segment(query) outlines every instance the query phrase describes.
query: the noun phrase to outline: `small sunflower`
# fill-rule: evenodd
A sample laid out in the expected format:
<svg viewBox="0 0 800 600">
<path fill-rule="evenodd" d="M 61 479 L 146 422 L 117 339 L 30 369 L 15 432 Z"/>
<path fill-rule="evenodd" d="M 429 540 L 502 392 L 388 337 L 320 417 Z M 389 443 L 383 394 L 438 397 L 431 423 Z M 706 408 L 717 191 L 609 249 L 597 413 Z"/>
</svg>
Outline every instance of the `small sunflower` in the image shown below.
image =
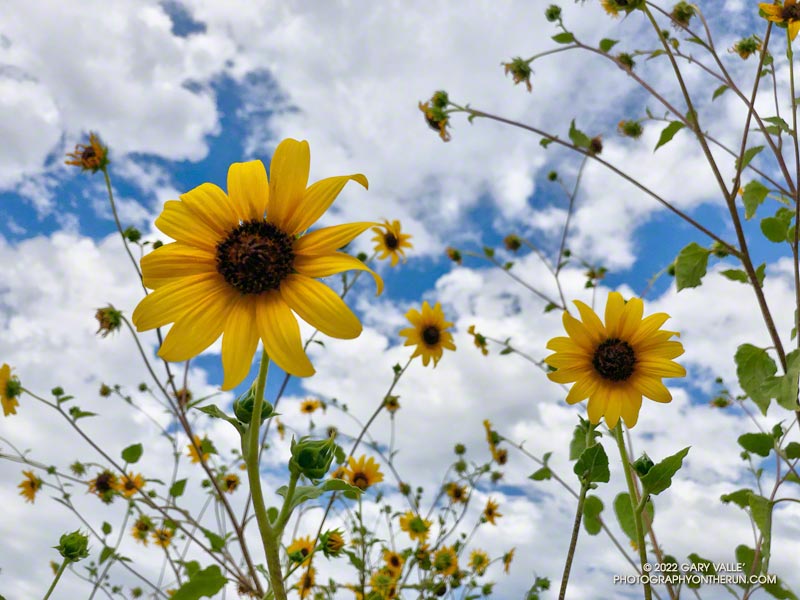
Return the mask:
<svg viewBox="0 0 800 600">
<path fill-rule="evenodd" d="M 786 0 L 781 4 L 759 3 L 759 8 L 764 14 L 766 19 L 788 28 L 788 32 L 790 40 L 794 40 L 800 30 L 800 4 L 795 0 Z"/>
<path fill-rule="evenodd" d="M 435 571 L 445 577 L 455 574 L 458 570 L 458 558 L 454 548 L 452 547 L 443 547 L 436 551 L 433 558 L 432 565 Z"/>
<path fill-rule="evenodd" d="M 499 505 L 497 502 L 490 498 L 487 502 L 483 512 L 483 515 L 487 522 L 491 523 L 492 525 L 496 525 L 495 519 L 500 517 L 503 515 L 498 512 Z"/>
<path fill-rule="evenodd" d="M 644 0 L 601 0 L 601 4 L 606 12 L 613 17 L 618 17 L 620 12 L 628 14 L 634 10 L 641 7 L 644 3 Z"/>
<path fill-rule="evenodd" d="M 4 363 L 0 369 L 0 403 L 2 406 L 4 416 L 16 414 L 16 408 L 19 404 L 17 399 L 22 390 L 21 385 L 17 377 L 12 373 L 12 369 L 9 365 Z"/>
<path fill-rule="evenodd" d="M 197 435 L 193 435 L 193 443 L 187 444 L 188 454 L 192 463 L 201 463 L 201 455 L 198 451 L 198 447 L 202 455 L 202 461 L 205 462 L 209 459 L 210 453 L 206 451 L 210 441 L 207 437 L 201 438 Z"/>
<path fill-rule="evenodd" d="M 390 257 L 390 263 L 392 267 L 396 266 L 400 258 L 406 261 L 404 248 L 413 248 L 413 244 L 408 241 L 412 236 L 401 232 L 401 225 L 399 221 L 395 220 L 391 222 L 385 219 L 382 227 L 375 227 L 371 229 L 376 235 L 372 239 L 375 243 L 374 249 L 378 254 L 377 258 L 383 260 Z"/>
<path fill-rule="evenodd" d="M 466 503 L 468 496 L 466 487 L 455 482 L 446 483 L 445 490 L 452 503 Z"/>
<path fill-rule="evenodd" d="M 287 553 L 293 562 L 304 564 L 308 564 L 311 559 L 311 555 L 314 550 L 314 541 L 308 536 L 297 538 L 287 547 Z"/>
<path fill-rule="evenodd" d="M 345 546 L 345 541 L 342 532 L 337 529 L 325 532 L 320 538 L 320 544 L 326 557 L 337 557 Z"/>
<path fill-rule="evenodd" d="M 42 480 L 34 474 L 31 470 L 22 472 L 25 478 L 18 486 L 21 491 L 18 493 L 26 498 L 26 502 L 34 503 L 36 494 L 41 488 L 43 484 Z"/>
<path fill-rule="evenodd" d="M 371 456 L 368 460 L 366 455 L 362 455 L 357 461 L 352 457 L 349 458 L 348 465 L 345 471 L 346 478 L 349 483 L 361 489 L 362 491 L 375 484 L 383 481 L 383 474 L 381 473 L 378 465 Z"/>
<path fill-rule="evenodd" d="M 391 600 L 397 597 L 397 585 L 396 578 L 389 568 L 385 567 L 372 573 L 370 580 L 370 585 L 373 593 L 368 597 L 373 598 L 375 593 L 382 600 Z"/>
<path fill-rule="evenodd" d="M 82 171 L 91 171 L 94 173 L 105 168 L 109 164 L 108 155 L 108 148 L 102 144 L 98 136 L 94 133 L 90 132 L 89 141 L 89 145 L 77 144 L 73 152 L 67 154 L 68 159 L 64 164 L 80 167 Z"/>
<path fill-rule="evenodd" d="M 300 407 L 301 413 L 307 414 L 311 414 L 322 407 L 322 404 L 320 400 L 311 398 L 307 398 L 301 402 Z"/>
<path fill-rule="evenodd" d="M 385 549 L 383 553 L 383 557 L 386 569 L 390 572 L 395 579 L 399 578 L 402 571 L 405 560 L 402 555 L 399 554 L 388 549 Z"/>
<path fill-rule="evenodd" d="M 131 530 L 131 533 L 135 540 L 141 543 L 147 547 L 149 534 L 154 530 L 154 525 L 149 516 L 141 515 L 135 522 Z"/>
<path fill-rule="evenodd" d="M 507 575 L 509 572 L 510 566 L 514 558 L 515 548 L 513 548 L 505 554 L 504 553 L 503 559 L 504 571 Z"/>
<path fill-rule="evenodd" d="M 347 469 L 345 465 L 340 465 L 329 475 L 333 479 L 344 479 L 347 475 Z"/>
<path fill-rule="evenodd" d="M 313 567 L 309 566 L 305 571 L 298 582 L 297 585 L 299 596 L 302 599 L 309 597 L 315 584 L 315 571 Z"/>
<path fill-rule="evenodd" d="M 153 540 L 155 544 L 161 547 L 166 549 L 171 543 L 174 533 L 172 529 L 164 527 L 155 529 L 152 533 Z"/>
<path fill-rule="evenodd" d="M 482 550 L 477 549 L 477 550 L 472 551 L 470 555 L 469 566 L 477 575 L 483 575 L 490 563 L 490 559 L 487 553 Z"/>
<path fill-rule="evenodd" d="M 238 488 L 240 484 L 240 480 L 239 476 L 234 473 L 226 473 L 222 479 L 222 489 L 226 492 L 232 494 Z"/>
<path fill-rule="evenodd" d="M 454 325 L 446 320 L 438 302 L 432 309 L 426 300 L 422 306 L 422 313 L 412 308 L 406 313 L 406 317 L 414 327 L 401 330 L 398 334 L 407 338 L 405 346 L 416 345 L 416 349 L 411 358 L 422 356 L 423 365 L 427 366 L 432 358 L 435 367 L 442 356 L 444 349 L 455 350 L 452 334 L 446 330 Z"/>
<path fill-rule="evenodd" d="M 431 521 L 425 519 L 411 511 L 407 511 L 399 520 L 400 528 L 407 533 L 412 540 L 421 543 L 425 543 L 427 539 L 431 525 Z"/>
<path fill-rule="evenodd" d="M 119 480 L 117 484 L 117 491 L 127 498 L 131 498 L 136 492 L 144 487 L 145 482 L 141 474 L 135 474 L 131 472 L 127 475 L 123 475 Z"/>
<path fill-rule="evenodd" d="M 308 142 L 285 139 L 278 145 L 271 160 L 269 181 L 262 161 L 235 163 L 228 170 L 227 193 L 208 182 L 181 196 L 180 201 L 168 201 L 155 224 L 162 232 L 176 240 L 146 255 L 141 262 L 144 284 L 154 290 L 139 303 L 132 316 L 138 332 L 174 323 L 159 350 L 159 356 L 170 361 L 184 361 L 201 353 L 222 335 L 223 390 L 233 389 L 247 376 L 259 339 L 271 360 L 289 374 L 306 377 L 316 372 L 304 350 L 296 315 L 331 338 L 352 339 L 361 334 L 362 324 L 336 293 L 317 279 L 348 270 L 363 270 L 372 273 L 380 294 L 383 281 L 359 259 L 338 251 L 376 222 L 360 222 L 328 227 L 303 234 L 322 216 L 348 181 L 353 180 L 367 188 L 367 179 L 360 174 L 327 178 L 307 187 L 310 161 Z"/>
<path fill-rule="evenodd" d="M 383 406 L 388 412 L 393 413 L 397 411 L 400 407 L 399 396 L 393 395 L 389 395 L 385 397 Z"/>
<path fill-rule="evenodd" d="M 93 479 L 88 482 L 89 492 L 98 496 L 104 503 L 109 504 L 113 501 L 115 493 L 119 486 L 119 478 L 113 473 L 106 469 L 100 473 Z"/>
<path fill-rule="evenodd" d="M 670 316 L 665 313 L 656 313 L 643 319 L 643 302 L 636 297 L 625 303 L 621 294 L 612 291 L 608 296 L 604 325 L 590 306 L 575 300 L 583 322 L 564 312 L 563 323 L 569 337 L 555 337 L 548 342 L 547 348 L 556 352 L 545 359 L 546 363 L 558 370 L 547 374 L 551 380 L 563 384 L 575 382 L 566 397 L 568 403 L 573 404 L 589 398 L 587 411 L 591 422 L 596 425 L 603 416 L 608 427 L 613 429 L 621 417 L 629 429 L 637 423 L 643 395 L 661 404 L 671 402 L 672 396 L 661 380 L 665 377 L 681 377 L 686 375 L 685 368 L 671 360 L 684 353 L 682 343 L 670 339 L 678 333 L 659 329 Z"/>
</svg>

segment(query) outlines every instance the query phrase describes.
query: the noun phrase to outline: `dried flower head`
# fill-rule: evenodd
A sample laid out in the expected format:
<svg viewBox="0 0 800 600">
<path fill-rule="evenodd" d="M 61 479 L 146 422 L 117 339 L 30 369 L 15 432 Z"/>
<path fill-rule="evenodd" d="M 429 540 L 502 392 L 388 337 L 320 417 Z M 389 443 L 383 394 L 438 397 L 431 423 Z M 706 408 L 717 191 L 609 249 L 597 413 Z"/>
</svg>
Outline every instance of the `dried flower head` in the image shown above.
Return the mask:
<svg viewBox="0 0 800 600">
<path fill-rule="evenodd" d="M 93 174 L 99 170 L 104 170 L 109 163 L 108 154 L 108 148 L 101 143 L 99 137 L 94 133 L 90 133 L 88 145 L 80 144 L 76 144 L 74 152 L 66 154 L 70 160 L 65 161 L 65 164 L 79 167 L 84 171 L 91 171 Z"/>
<path fill-rule="evenodd" d="M 511 74 L 515 85 L 519 84 L 524 82 L 528 91 L 531 92 L 532 88 L 530 78 L 533 72 L 528 61 L 519 57 L 515 57 L 508 63 L 500 63 L 504 68 L 504 72 L 506 75 Z"/>
</svg>

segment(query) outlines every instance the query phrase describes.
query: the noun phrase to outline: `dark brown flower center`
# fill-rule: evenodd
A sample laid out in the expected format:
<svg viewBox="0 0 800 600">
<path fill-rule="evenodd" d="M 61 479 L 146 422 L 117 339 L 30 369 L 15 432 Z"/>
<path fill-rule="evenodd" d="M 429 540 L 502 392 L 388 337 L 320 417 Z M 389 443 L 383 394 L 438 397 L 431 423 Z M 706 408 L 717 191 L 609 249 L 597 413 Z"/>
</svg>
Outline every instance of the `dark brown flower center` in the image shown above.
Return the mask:
<svg viewBox="0 0 800 600">
<path fill-rule="evenodd" d="M 422 334 L 423 341 L 429 346 L 434 346 L 439 342 L 440 338 L 440 333 L 439 329 L 435 326 L 432 325 L 425 328 Z"/>
<path fill-rule="evenodd" d="M 86 146 L 81 155 L 81 159 L 84 161 L 88 161 L 96 157 L 97 154 L 93 146 Z"/>
<path fill-rule="evenodd" d="M 399 557 L 395 555 L 392 555 L 389 560 L 389 565 L 394 568 L 400 567 L 401 563 Z"/>
<path fill-rule="evenodd" d="M 783 7 L 782 9 L 781 16 L 782 20 L 787 22 L 800 20 L 800 4 L 792 4 Z"/>
<path fill-rule="evenodd" d="M 601 343 L 596 350 L 592 362 L 595 369 L 603 378 L 615 381 L 623 381 L 628 379 L 632 375 L 636 361 L 634 350 L 627 342 L 615 338 L 611 338 Z"/>
<path fill-rule="evenodd" d="M 258 294 L 266 291 L 278 289 L 282 280 L 293 271 L 294 254 L 292 238 L 274 225 L 263 220 L 256 219 L 242 223 L 230 232 L 226 238 L 217 245 L 217 270 L 229 284 L 243 294 Z"/>
<path fill-rule="evenodd" d="M 127 479 L 124 483 L 124 488 L 127 490 L 133 490 L 137 489 L 135 482 L 133 480 Z"/>
<path fill-rule="evenodd" d="M 98 492 L 103 493 L 107 492 L 112 490 L 112 479 L 113 475 L 109 473 L 101 473 L 96 479 L 95 488 Z"/>
<path fill-rule="evenodd" d="M 353 475 L 352 481 L 353 485 L 354 485 L 362 490 L 366 490 L 369 485 L 369 480 L 365 473 L 360 472 Z"/>
<path fill-rule="evenodd" d="M 391 232 L 387 232 L 384 236 L 384 242 L 388 250 L 394 250 L 398 248 L 399 244 L 397 237 Z"/>
</svg>

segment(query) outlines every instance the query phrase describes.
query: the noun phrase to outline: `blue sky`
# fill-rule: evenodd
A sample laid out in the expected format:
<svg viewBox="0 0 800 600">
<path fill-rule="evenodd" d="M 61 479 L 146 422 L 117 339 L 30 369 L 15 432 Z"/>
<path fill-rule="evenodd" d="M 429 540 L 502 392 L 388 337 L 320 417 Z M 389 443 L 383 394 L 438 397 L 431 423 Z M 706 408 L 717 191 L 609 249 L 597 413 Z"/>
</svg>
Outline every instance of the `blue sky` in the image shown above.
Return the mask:
<svg viewBox="0 0 800 600">
<path fill-rule="evenodd" d="M 376 300 L 373 283 L 364 277 L 347 301 L 361 316 L 366 330 L 356 341 L 325 340 L 326 348 L 313 350 L 316 377 L 291 383 L 283 409 L 287 423 L 301 431 L 308 423 L 292 408 L 302 396 L 337 397 L 366 419 L 391 380 L 391 366 L 409 357 L 397 334 L 408 308 L 440 300 L 454 328 L 458 352 L 446 354 L 436 371 L 414 364 L 398 388 L 403 408 L 397 415 L 399 465 L 421 484 L 434 488 L 457 440 L 478 452 L 484 450 L 482 420 L 489 417 L 499 431 L 538 454 L 554 450 L 553 467 L 571 473 L 565 450 L 582 406 L 567 407 L 560 389 L 522 360 L 478 353 L 466 331 L 471 324 L 542 359 L 547 339 L 560 333 L 560 319 L 505 275 L 472 258 L 456 266 L 443 254 L 447 245 L 479 253 L 485 244 L 499 249 L 507 233 L 527 234 L 552 255 L 557 246 L 567 198 L 546 176 L 554 168 L 571 188 L 580 159 L 552 146 L 545 152 L 536 136 L 488 121 L 453 116 L 452 141 L 446 145 L 427 127 L 416 105 L 441 88 L 456 101 L 566 135 L 571 118 L 589 134 L 603 134 L 605 160 L 624 167 L 726 240 L 735 239 L 715 184 L 685 129 L 654 155 L 661 125 L 649 122 L 641 141 L 622 139 L 615 131 L 620 118 L 639 118 L 652 105 L 618 69 L 571 51 L 534 65 L 533 94 L 504 75 L 500 62 L 549 49 L 554 28 L 542 18 L 547 2 L 402 3 L 340 2 L 285 6 L 275 1 L 97 2 L 51 6 L 14 2 L 0 8 L 0 133 L 7 141 L 0 150 L 0 256 L 8 273 L 0 289 L 0 361 L 13 363 L 24 382 L 33 381 L 43 391 L 60 384 L 109 418 L 95 433 L 112 447 L 131 434 L 131 421 L 98 401 L 97 385 L 112 379 L 132 389 L 144 378 L 128 338 L 94 339 L 93 309 L 110 301 L 130 315 L 141 295 L 109 215 L 102 178 L 63 165 L 64 154 L 95 130 L 111 148 L 111 175 L 124 226 L 135 225 L 149 240 L 165 238 L 152 225 L 164 202 L 208 180 L 224 187 L 230 163 L 257 158 L 267 162 L 281 138 L 308 139 L 311 149 L 311 181 L 344 173 L 363 172 L 370 180 L 370 191 L 348 186 L 321 224 L 399 218 L 416 247 L 396 270 L 379 264 L 387 292 Z M 686 347 L 687 380 L 670 385 L 676 400 L 666 407 L 646 402 L 633 440 L 655 458 L 692 444 L 690 459 L 671 497 L 658 501 L 660 540 L 677 557 L 696 551 L 721 562 L 750 535 L 748 520 L 716 499 L 749 481 L 737 454 L 736 436 L 754 427 L 742 413 L 710 409 L 715 375 L 736 391 L 734 352 L 739 343 L 769 344 L 749 290 L 716 274 L 713 258 L 704 286 L 677 294 L 671 277 L 661 277 L 646 297 L 646 312 L 668 312 Z M 594 162 L 585 171 L 567 244 L 576 254 L 611 270 L 597 296 L 600 310 L 610 289 L 635 295 L 689 243 L 710 241 Z M 521 597 L 533 570 L 558 581 L 573 505 L 563 490 L 526 479 L 537 467 L 518 458 L 510 464 L 502 486 L 481 488 L 479 499 L 499 497 L 504 518 L 476 541 L 495 554 L 517 545 L 517 565 L 508 577 L 496 572 L 498 597 Z M 36 513 L 16 495 L 19 467 L 0 461 L 0 499 L 10 510 L 0 521 L 0 538 L 14 540 L 13 558 L 0 561 L 0 588 L 17 597 L 35 597 L 48 566 L 38 558 L 52 546 L 51 534 L 72 523 L 65 512 Z M 611 575 L 624 572 L 627 563 L 602 539 L 583 536 L 573 575 L 575 597 L 602 598 L 635 592 L 612 586 Z M 42 410 L 27 405 L 15 421 L 0 421 L 0 435 L 54 463 L 76 442 Z M 592 0 L 562 3 L 566 22 L 581 40 L 614 37 L 627 50 L 639 47 L 645 28 L 632 18 L 612 20 Z M 740 1 L 704 3 L 726 65 L 748 90 L 754 66 L 723 50 L 760 25 Z M 787 340 L 793 295 L 783 247 L 761 240 L 750 247 L 755 258 L 768 263 L 767 295 Z M 728 144 L 736 145 L 743 110 L 730 93 L 703 107 L 704 122 Z M 775 570 L 788 578 L 798 547 L 797 511 L 788 506 L 780 518 L 789 523 L 775 542 Z M 222 380 L 218 343 L 193 363 L 190 379 L 198 393 L 215 393 Z M 529 256 L 516 258 L 515 273 L 552 291 L 546 270 Z M 582 268 L 563 270 L 566 297 L 589 300 Z M 639 67 L 660 89 L 671 89 L 664 63 L 642 61 Z M 227 428 L 197 420 L 223 449 L 236 444 Z M 18 539 L 18 522 L 35 517 L 47 520 L 30 538 Z M 695 74 L 690 81 L 700 98 L 709 98 L 715 83 Z M 285 448 L 265 474 L 273 485 Z M 605 492 L 610 499 L 622 487 L 618 472 Z M 385 419 L 374 426 L 378 440 L 390 431 Z M 352 248 L 372 252 L 367 233 Z M 329 414 L 318 423 L 344 425 L 345 420 Z M 757 218 L 745 226 L 758 241 Z M 771 427 L 781 416 L 772 412 L 762 422 Z M 704 599 L 723 597 L 721 589 L 709 589 Z M 686 529 L 687 517 L 705 527 Z M 758 216 L 775 211 L 767 201 Z M 152 353 L 155 337 L 144 336 Z M 720 160 L 732 174 L 732 160 Z"/>
</svg>

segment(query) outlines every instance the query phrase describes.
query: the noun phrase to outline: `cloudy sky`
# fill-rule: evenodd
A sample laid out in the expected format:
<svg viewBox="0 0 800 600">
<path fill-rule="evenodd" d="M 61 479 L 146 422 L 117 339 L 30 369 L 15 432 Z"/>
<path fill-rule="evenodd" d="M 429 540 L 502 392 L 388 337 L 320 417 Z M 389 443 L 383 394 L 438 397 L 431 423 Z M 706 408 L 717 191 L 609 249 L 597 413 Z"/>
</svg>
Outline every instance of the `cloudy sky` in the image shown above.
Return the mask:
<svg viewBox="0 0 800 600">
<path fill-rule="evenodd" d="M 0 259 L 0 361 L 13 365 L 25 386 L 44 395 L 59 384 L 84 408 L 103 415 L 82 422 L 111 455 L 137 440 L 149 445 L 141 470 L 156 478 L 170 447 L 144 416 L 96 393 L 101 383 L 118 384 L 133 393 L 146 376 L 130 336 L 95 337 L 94 310 L 111 302 L 129 316 L 143 295 L 116 233 L 102 179 L 63 165 L 64 154 L 96 130 L 111 149 L 111 176 L 123 224 L 140 228 L 147 240 L 166 239 L 152 226 L 165 201 L 208 180 L 224 187 L 229 163 L 257 158 L 267 162 L 280 139 L 307 139 L 311 149 L 311 180 L 357 171 L 369 177 L 369 191 L 348 186 L 321 224 L 398 218 L 415 243 L 406 265 L 379 265 L 388 291 L 376 300 L 371 282 L 361 281 L 348 298 L 366 326 L 355 341 L 329 340 L 311 352 L 317 376 L 291 384 L 283 410 L 286 423 L 302 433 L 309 423 L 297 410 L 298 399 L 308 395 L 346 402 L 352 415 L 366 420 L 391 384 L 392 366 L 409 358 L 398 336 L 407 310 L 425 300 L 442 303 L 458 345 L 434 370 L 414 362 L 396 389 L 402 408 L 396 415 L 397 468 L 404 478 L 433 490 L 442 479 L 456 442 L 465 443 L 474 461 L 486 460 L 483 419 L 537 456 L 553 451 L 551 466 L 572 483 L 567 447 L 583 405 L 566 406 L 563 391 L 523 358 L 479 353 L 466 331 L 470 325 L 541 360 L 548 339 L 561 333 L 560 316 L 504 273 L 475 258 L 456 266 L 444 256 L 448 245 L 479 253 L 486 244 L 514 263 L 513 273 L 552 294 L 555 288 L 548 271 L 534 255 L 511 258 L 499 247 L 507 233 L 525 235 L 553 257 L 566 214 L 567 196 L 547 175 L 555 170 L 570 189 L 579 171 L 580 157 L 540 145 L 538 136 L 490 121 L 453 117 L 451 143 L 444 144 L 426 125 L 416 104 L 442 88 L 456 101 L 565 136 L 572 118 L 588 135 L 603 135 L 603 157 L 727 240 L 734 240 L 718 187 L 686 130 L 653 154 L 662 124 L 648 122 L 638 142 L 616 135 L 618 121 L 665 111 L 620 70 L 596 55 L 569 51 L 535 62 L 532 94 L 504 74 L 501 62 L 551 49 L 556 28 L 544 19 L 545 1 L 428 2 L 348 0 L 332 2 L 89 0 L 80 3 L 12 0 L 0 4 Z M 648 285 L 689 241 L 710 242 L 648 196 L 592 161 L 583 172 L 567 246 L 581 259 L 611 270 L 595 298 L 600 310 L 610 289 L 645 297 L 647 312 L 669 312 L 669 329 L 680 330 L 689 378 L 674 385 L 672 405 L 645 404 L 633 435 L 634 448 L 658 459 L 691 445 L 690 455 L 671 490 L 656 500 L 656 533 L 664 551 L 682 561 L 693 551 L 715 562 L 732 562 L 734 546 L 754 543 L 748 518 L 737 507 L 720 503 L 719 495 L 753 485 L 735 438 L 757 427 L 742 411 L 712 409 L 718 375 L 734 393 L 738 391 L 733 354 L 740 343 L 770 346 L 751 290 L 716 273 L 727 267 L 715 262 L 702 287 L 678 293 L 668 276 Z M 521 598 L 536 574 L 559 582 L 574 512 L 574 499 L 553 481 L 534 483 L 526 477 L 539 466 L 513 451 L 501 486 L 481 485 L 470 510 L 476 517 L 488 496 L 498 500 L 503 514 L 496 527 L 480 527 L 472 543 L 496 556 L 517 547 L 509 576 L 496 564 L 488 572 L 499 598 Z M 43 596 L 58 535 L 79 526 L 73 514 L 43 494 L 32 506 L 18 495 L 21 465 L 1 460 L 0 593 L 12 600 Z M 24 397 L 17 417 L 0 420 L 0 450 L 31 449 L 29 458 L 64 469 L 74 460 L 100 460 L 53 412 Z M 613 577 L 633 570 L 605 536 L 580 538 L 569 591 L 572 598 L 639 597 L 639 588 L 614 586 Z M 562 2 L 565 23 L 577 38 L 593 46 L 604 36 L 621 40 L 620 50 L 655 49 L 643 18 L 610 19 L 595 0 Z M 749 90 L 756 64 L 726 51 L 738 38 L 765 30 L 745 2 L 703 1 L 724 66 Z M 721 142 L 737 145 L 745 109 L 730 91 L 709 104 L 718 82 L 689 67 L 686 80 L 699 99 L 704 126 Z M 793 310 L 792 264 L 781 247 L 763 242 L 752 245 L 756 264 L 767 262 L 766 295 L 787 344 Z M 771 569 L 799 589 L 796 557 L 800 551 L 800 509 L 786 502 L 776 512 Z M 190 387 L 198 395 L 217 393 L 222 379 L 218 343 L 191 364 Z M 637 72 L 669 101 L 683 106 L 665 61 L 637 59 Z M 565 297 L 593 301 L 577 260 L 561 272 Z M 106 508 L 77 491 L 74 500 L 92 514 L 93 527 L 120 520 L 120 506 Z M 236 445 L 232 429 L 199 417 L 195 423 L 227 451 Z M 161 565 L 155 552 L 144 552 L 128 537 L 121 547 L 157 578 Z M 625 482 L 613 458 L 611 483 L 597 491 L 608 507 Z M 86 585 L 68 574 L 53 597 L 84 597 Z M 315 422 L 353 428 L 346 418 L 330 409 Z M 391 429 L 385 414 L 371 429 L 376 440 L 387 440 Z M 784 91 L 788 77 L 781 51 L 773 50 L 780 68 L 776 85 Z M 774 409 L 758 423 L 768 428 L 787 416 Z M 705 600 L 729 596 L 722 586 L 700 590 Z M 136 396 L 152 417 L 167 424 L 155 406 Z M 279 445 L 269 464 L 285 462 L 287 449 Z M 281 476 L 267 469 L 264 479 L 273 490 Z M 111 580 L 132 584 L 129 575 L 114 569 Z M 724 159 L 722 177 L 731 178 L 734 160 Z M 352 249 L 372 252 L 367 234 Z M 214 400 L 226 408 L 235 396 L 225 392 Z M 156 337 L 144 335 L 147 352 L 156 352 Z M 606 514 L 612 532 L 625 540 L 612 515 Z M 200 478 L 184 460 L 182 473 Z M 768 97 L 758 106 L 771 116 Z"/>
</svg>

